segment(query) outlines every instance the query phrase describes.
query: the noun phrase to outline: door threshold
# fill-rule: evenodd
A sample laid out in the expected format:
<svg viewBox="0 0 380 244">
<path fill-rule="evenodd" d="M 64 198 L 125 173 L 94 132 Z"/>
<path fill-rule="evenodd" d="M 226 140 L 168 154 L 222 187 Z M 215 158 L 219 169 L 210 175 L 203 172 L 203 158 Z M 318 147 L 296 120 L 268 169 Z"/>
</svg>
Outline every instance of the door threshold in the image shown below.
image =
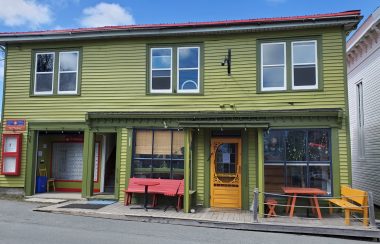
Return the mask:
<svg viewBox="0 0 380 244">
<path fill-rule="evenodd" d="M 113 195 L 109 194 L 98 194 L 94 195 L 88 198 L 89 199 L 94 199 L 109 200 L 114 200 L 118 201 L 118 199 L 114 196 L 116 195 L 111 194 Z"/>
</svg>

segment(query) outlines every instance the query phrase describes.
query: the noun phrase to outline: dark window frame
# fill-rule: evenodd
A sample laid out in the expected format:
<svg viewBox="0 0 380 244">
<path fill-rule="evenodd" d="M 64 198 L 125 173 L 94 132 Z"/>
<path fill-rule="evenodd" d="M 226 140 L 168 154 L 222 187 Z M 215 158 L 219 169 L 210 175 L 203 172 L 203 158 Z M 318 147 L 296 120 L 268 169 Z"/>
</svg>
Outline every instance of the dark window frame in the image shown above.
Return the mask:
<svg viewBox="0 0 380 244">
<path fill-rule="evenodd" d="M 307 182 L 306 180 L 307 187 L 310 187 L 310 166 L 326 166 L 330 167 L 331 189 L 331 193 L 327 196 L 332 196 L 334 190 L 333 183 L 334 179 L 333 175 L 332 154 L 332 140 L 331 142 L 332 137 L 330 128 L 297 128 L 287 129 L 271 129 L 271 131 L 277 131 L 283 133 L 282 138 L 283 138 L 281 142 L 284 149 L 283 154 L 283 160 L 266 160 L 264 155 L 264 172 L 265 170 L 265 166 L 282 166 L 284 174 L 284 181 L 283 179 L 284 186 L 288 186 L 287 178 L 287 168 L 289 164 L 296 166 L 306 166 L 307 178 Z M 309 131 L 313 130 L 328 130 L 328 139 L 329 143 L 328 147 L 329 153 L 329 160 L 315 161 L 311 161 L 309 157 L 309 147 L 308 143 Z M 291 131 L 305 131 L 305 138 L 304 136 L 305 143 L 305 149 L 306 155 L 305 160 L 301 161 L 293 161 L 287 160 L 286 149 L 286 145 L 287 141 L 285 132 L 289 132 Z"/>
<path fill-rule="evenodd" d="M 183 179 L 184 177 L 184 154 L 182 159 L 178 158 L 173 158 L 173 132 L 176 131 L 182 131 L 184 130 L 172 129 L 154 129 L 138 128 L 133 130 L 133 137 L 132 152 L 131 177 L 135 177 L 135 160 L 145 160 L 149 161 L 150 159 L 150 178 L 153 178 L 153 173 L 154 175 L 153 168 L 154 170 L 153 163 L 155 160 L 170 161 L 170 168 L 169 179 L 173 179 L 173 161 L 182 161 L 183 163 Z M 170 131 L 171 133 L 171 151 L 170 158 L 155 158 L 154 155 L 154 132 L 156 131 Z M 151 157 L 147 158 L 138 158 L 137 159 L 135 150 L 136 148 L 136 135 L 137 131 L 151 131 L 152 133 L 152 148 Z"/>
</svg>

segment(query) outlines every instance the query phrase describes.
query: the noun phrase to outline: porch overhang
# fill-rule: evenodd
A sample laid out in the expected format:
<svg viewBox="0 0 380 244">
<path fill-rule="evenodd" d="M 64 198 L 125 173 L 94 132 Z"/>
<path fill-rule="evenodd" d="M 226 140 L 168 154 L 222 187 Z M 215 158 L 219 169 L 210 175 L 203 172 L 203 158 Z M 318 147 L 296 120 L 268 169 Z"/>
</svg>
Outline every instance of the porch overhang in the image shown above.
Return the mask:
<svg viewBox="0 0 380 244">
<path fill-rule="evenodd" d="M 280 110 L 263 110 L 241 111 L 201 111 L 179 112 L 172 111 L 146 112 L 88 112 L 86 115 L 86 121 L 89 127 L 98 127 L 102 126 L 113 127 L 126 127 L 128 128 L 148 126 L 170 128 L 211 128 L 215 127 L 222 128 L 263 128 L 278 127 L 282 125 L 285 120 L 290 124 L 295 124 L 294 122 L 311 126 L 317 126 L 322 124 L 331 127 L 340 127 L 343 119 L 343 111 L 339 108 L 329 108 L 325 109 L 302 109 Z"/>
</svg>

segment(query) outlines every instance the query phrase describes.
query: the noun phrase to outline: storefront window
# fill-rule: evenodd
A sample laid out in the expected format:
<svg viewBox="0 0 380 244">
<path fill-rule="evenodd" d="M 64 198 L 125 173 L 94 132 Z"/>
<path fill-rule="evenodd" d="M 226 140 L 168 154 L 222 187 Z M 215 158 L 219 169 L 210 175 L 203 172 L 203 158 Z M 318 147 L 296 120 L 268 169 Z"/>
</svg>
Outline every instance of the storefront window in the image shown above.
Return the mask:
<svg viewBox="0 0 380 244">
<path fill-rule="evenodd" d="M 316 187 L 324 190 L 331 195 L 331 162 L 330 129 L 289 129 L 287 130 L 271 130 L 265 134 L 264 139 L 265 186 L 266 192 L 278 193 L 282 192 L 281 186 L 304 187 Z"/>
<path fill-rule="evenodd" d="M 183 179 L 184 169 L 184 135 L 183 131 L 173 130 L 138 130 L 135 132 L 134 151 L 133 156 L 132 175 L 133 177 L 146 178 L 181 179 Z"/>
</svg>

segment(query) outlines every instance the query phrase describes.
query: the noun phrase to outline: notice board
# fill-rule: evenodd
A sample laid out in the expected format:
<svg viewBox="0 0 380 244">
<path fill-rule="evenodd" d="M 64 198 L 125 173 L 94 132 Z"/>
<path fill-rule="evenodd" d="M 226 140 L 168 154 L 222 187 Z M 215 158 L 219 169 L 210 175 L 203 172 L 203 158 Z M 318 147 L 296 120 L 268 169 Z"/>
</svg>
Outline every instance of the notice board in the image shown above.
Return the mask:
<svg viewBox="0 0 380 244">
<path fill-rule="evenodd" d="M 52 152 L 52 170 L 53 176 L 56 180 L 77 181 L 82 181 L 83 161 L 83 142 L 63 142 L 61 143 L 53 143 Z M 98 181 L 99 155 L 99 143 L 96 143 L 95 148 L 95 153 L 94 181 Z"/>
</svg>

